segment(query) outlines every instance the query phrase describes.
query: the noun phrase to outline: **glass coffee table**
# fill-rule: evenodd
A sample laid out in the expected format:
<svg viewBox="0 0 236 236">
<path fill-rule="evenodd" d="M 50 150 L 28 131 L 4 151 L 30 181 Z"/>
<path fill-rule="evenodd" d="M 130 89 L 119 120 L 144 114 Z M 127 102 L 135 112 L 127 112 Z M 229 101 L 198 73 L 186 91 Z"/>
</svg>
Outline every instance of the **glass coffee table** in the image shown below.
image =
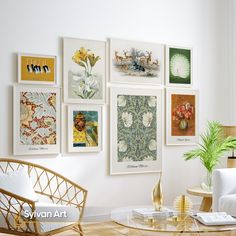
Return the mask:
<svg viewBox="0 0 236 236">
<path fill-rule="evenodd" d="M 149 231 L 147 235 L 157 235 L 156 232 L 162 233 L 166 233 L 163 235 L 177 235 L 184 234 L 197 235 L 201 235 L 207 233 L 213 233 L 209 235 L 236 235 L 236 225 L 212 226 L 207 226 L 202 224 L 197 220 L 193 218 L 189 215 L 184 216 L 181 221 L 177 221 L 173 218 L 169 218 L 162 220 L 157 221 L 149 220 L 145 220 L 134 218 L 132 211 L 133 209 L 142 208 L 154 208 L 151 206 L 134 206 L 130 207 L 126 207 L 114 209 L 111 213 L 111 219 L 118 224 L 131 229 L 137 232 L 129 235 L 144 235 L 140 232 Z M 139 232 L 142 234 L 137 233 Z"/>
</svg>

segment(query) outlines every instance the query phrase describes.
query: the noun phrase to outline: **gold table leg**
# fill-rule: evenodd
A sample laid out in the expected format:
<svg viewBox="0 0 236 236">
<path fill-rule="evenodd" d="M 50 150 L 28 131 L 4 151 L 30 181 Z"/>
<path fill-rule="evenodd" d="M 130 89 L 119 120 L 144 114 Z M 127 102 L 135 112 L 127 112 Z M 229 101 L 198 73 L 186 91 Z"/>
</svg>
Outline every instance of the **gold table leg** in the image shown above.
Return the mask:
<svg viewBox="0 0 236 236">
<path fill-rule="evenodd" d="M 210 197 L 203 197 L 200 208 L 200 212 L 201 211 L 209 212 L 211 210 L 212 204 L 212 198 Z"/>
</svg>

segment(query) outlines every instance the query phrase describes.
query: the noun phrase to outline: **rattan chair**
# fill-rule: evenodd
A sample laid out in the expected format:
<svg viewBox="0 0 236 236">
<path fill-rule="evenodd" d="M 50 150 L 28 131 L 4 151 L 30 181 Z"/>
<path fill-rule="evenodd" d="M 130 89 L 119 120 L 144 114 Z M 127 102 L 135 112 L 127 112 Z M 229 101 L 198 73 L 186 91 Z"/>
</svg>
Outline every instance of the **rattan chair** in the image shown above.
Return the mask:
<svg viewBox="0 0 236 236">
<path fill-rule="evenodd" d="M 51 203 L 69 206 L 73 207 L 77 207 L 80 213 L 78 221 L 74 223 L 74 222 L 61 228 L 46 232 L 41 232 L 39 228 L 39 223 L 35 217 L 25 224 L 17 223 L 17 219 L 22 215 L 22 210 L 26 205 L 33 213 L 36 209 L 35 202 L 29 200 L 11 193 L 0 188 L 0 216 L 5 222 L 5 226 L 0 228 L 1 233 L 30 236 L 32 235 L 47 236 L 62 232 L 67 230 L 72 229 L 82 235 L 83 233 L 80 223 L 81 218 L 83 214 L 85 206 L 87 194 L 86 190 L 78 185 L 67 179 L 61 175 L 39 165 L 24 161 L 18 160 L 0 158 L 0 174 L 17 170 L 23 167 L 27 168 L 29 176 L 33 185 L 35 192 L 48 199 Z"/>
</svg>

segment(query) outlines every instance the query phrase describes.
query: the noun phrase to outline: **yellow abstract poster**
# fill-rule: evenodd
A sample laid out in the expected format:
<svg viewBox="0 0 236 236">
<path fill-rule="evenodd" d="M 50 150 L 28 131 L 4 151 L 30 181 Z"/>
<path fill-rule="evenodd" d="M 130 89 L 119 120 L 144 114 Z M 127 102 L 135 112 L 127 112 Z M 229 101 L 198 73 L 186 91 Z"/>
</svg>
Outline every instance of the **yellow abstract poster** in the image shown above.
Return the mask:
<svg viewBox="0 0 236 236">
<path fill-rule="evenodd" d="M 19 55 L 19 66 L 18 77 L 19 75 L 18 81 L 22 83 L 27 83 L 46 84 L 55 84 L 55 61 L 57 59 L 53 56 L 23 55 Z"/>
</svg>

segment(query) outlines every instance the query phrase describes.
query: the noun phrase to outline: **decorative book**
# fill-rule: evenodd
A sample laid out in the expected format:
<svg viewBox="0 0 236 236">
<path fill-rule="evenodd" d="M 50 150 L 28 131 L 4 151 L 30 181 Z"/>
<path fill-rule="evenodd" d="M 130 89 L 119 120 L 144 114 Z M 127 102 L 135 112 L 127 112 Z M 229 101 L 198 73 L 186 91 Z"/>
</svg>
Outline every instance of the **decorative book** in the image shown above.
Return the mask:
<svg viewBox="0 0 236 236">
<path fill-rule="evenodd" d="M 133 209 L 132 213 L 133 213 L 134 218 L 136 218 L 144 220 L 150 218 L 154 218 L 158 220 L 165 219 L 174 215 L 174 211 L 166 208 L 164 208 L 160 211 L 157 211 L 153 208 L 140 208 L 136 209 Z"/>
<path fill-rule="evenodd" d="M 229 215 L 225 212 L 215 212 L 211 213 L 197 213 L 191 216 L 196 219 L 202 223 L 206 225 L 225 225 L 236 224 L 236 219 L 233 217 Z"/>
</svg>

